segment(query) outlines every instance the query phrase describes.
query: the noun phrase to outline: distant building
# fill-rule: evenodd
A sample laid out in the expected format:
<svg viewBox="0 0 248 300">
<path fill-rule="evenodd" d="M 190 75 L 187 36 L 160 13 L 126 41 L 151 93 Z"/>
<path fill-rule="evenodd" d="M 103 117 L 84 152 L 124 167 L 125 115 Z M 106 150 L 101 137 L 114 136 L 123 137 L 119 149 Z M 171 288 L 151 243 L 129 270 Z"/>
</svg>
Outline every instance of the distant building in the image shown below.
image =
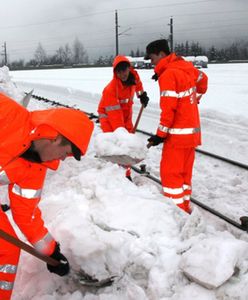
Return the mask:
<svg viewBox="0 0 248 300">
<path fill-rule="evenodd" d="M 205 56 L 184 56 L 186 57 L 182 57 L 187 61 L 189 61 L 193 63 L 195 67 L 200 68 L 207 68 L 208 66 L 208 58 Z"/>
<path fill-rule="evenodd" d="M 144 57 L 136 57 L 126 56 L 129 60 L 130 61 L 132 66 L 137 69 L 149 69 L 153 68 L 153 67 L 149 58 L 149 60 L 144 60 Z M 207 68 L 208 66 L 208 58 L 205 56 L 183 56 L 183 58 L 187 61 L 188 61 L 192 62 L 195 67 L 200 68 Z"/>
<path fill-rule="evenodd" d="M 150 60 L 144 60 L 144 57 L 136 57 L 126 56 L 129 60 L 130 61 L 132 66 L 137 69 L 148 69 L 152 68 L 152 65 Z"/>
</svg>

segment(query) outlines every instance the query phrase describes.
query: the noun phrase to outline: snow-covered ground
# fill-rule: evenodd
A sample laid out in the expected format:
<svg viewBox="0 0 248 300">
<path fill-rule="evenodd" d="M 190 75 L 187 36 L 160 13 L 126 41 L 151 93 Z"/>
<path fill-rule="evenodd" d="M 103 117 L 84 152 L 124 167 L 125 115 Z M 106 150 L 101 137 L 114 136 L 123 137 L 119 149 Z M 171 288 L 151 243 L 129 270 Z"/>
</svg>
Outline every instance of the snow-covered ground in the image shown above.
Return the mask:
<svg viewBox="0 0 248 300">
<path fill-rule="evenodd" d="M 82 299 L 91 300 L 206 300 L 218 299 L 225 300 L 248 300 L 248 242 L 247 233 L 235 229 L 202 212 L 196 206 L 190 217 L 163 198 L 159 186 L 140 176 L 133 174 L 135 185 L 124 177 L 125 170 L 119 166 L 96 158 L 94 148 L 95 137 L 101 130 L 96 126 L 93 138 L 86 156 L 79 162 L 69 158 L 63 163 L 57 172 L 49 172 L 40 206 L 46 223 L 52 233 L 61 244 L 62 251 L 68 257 L 73 270 L 82 269 L 100 279 L 113 274 L 120 277 L 112 286 L 97 290 L 82 287 L 70 277 L 61 278 L 47 272 L 45 264 L 23 252 L 21 258 L 13 296 L 13 300 L 78 300 Z M 232 64 L 228 65 L 211 65 L 205 70 L 209 77 L 209 90 L 202 100 L 200 105 L 203 133 L 203 144 L 202 149 L 246 163 L 248 162 L 247 154 L 248 102 L 247 96 L 248 64 Z M 49 70 L 11 72 L 11 76 L 19 89 L 27 91 L 33 88 L 35 94 L 78 107 L 86 111 L 95 113 L 102 89 L 112 76 L 111 68 Z M 248 176 L 246 171 L 197 155 L 194 172 L 193 189 L 193 196 L 235 219 L 244 214 L 248 214 L 247 193 Z M 139 127 L 150 132 L 154 132 L 159 118 L 158 96 L 158 85 L 151 80 L 152 70 L 140 70 L 140 74 L 151 101 L 144 113 Z M 147 157 L 144 161 L 154 175 L 158 176 L 161 147 L 149 149 Z M 50 107 L 46 104 L 33 99 L 28 108 L 32 110 Z M 136 100 L 135 110 L 136 115 L 140 105 Z M 211 289 L 202 286 L 203 281 L 213 288 Z M 190 275 L 191 281 L 181 270 Z M 195 275 L 198 283 L 192 280 Z"/>
</svg>

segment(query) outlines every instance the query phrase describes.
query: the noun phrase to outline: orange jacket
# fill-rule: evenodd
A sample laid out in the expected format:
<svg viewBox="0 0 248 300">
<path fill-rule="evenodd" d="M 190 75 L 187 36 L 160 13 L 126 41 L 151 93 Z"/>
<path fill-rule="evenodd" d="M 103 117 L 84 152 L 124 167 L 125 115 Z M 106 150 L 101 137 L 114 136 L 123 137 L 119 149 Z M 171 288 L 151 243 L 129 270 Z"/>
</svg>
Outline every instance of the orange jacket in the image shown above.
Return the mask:
<svg viewBox="0 0 248 300">
<path fill-rule="evenodd" d="M 63 108 L 51 109 L 30 112 L 8 97 L 0 93 L 0 185 L 7 184 L 9 193 L 10 203 L 13 218 L 16 223 L 22 232 L 38 251 L 48 255 L 52 253 L 54 249 L 55 241 L 48 231 L 43 222 L 40 210 L 37 206 L 40 200 L 41 194 L 46 173 L 48 167 L 54 169 L 58 168 L 59 160 L 43 163 L 34 163 L 19 157 L 24 152 L 28 149 L 32 141 L 43 138 L 55 138 L 60 133 L 75 144 L 81 151 L 83 155 L 86 152 L 94 126 L 85 114 L 77 110 Z"/>
<path fill-rule="evenodd" d="M 125 127 L 131 133 L 133 129 L 132 118 L 132 112 L 133 98 L 136 91 L 137 96 L 143 93 L 143 88 L 142 83 L 137 72 L 130 66 L 130 71 L 135 77 L 136 84 L 131 86 L 125 86 L 117 76 L 114 71 L 113 78 L 108 85 L 104 88 L 100 102 L 98 108 L 99 118 L 101 127 L 104 132 L 110 132 L 114 131 L 117 127 Z M 118 56 L 114 59 L 113 66 L 113 70 L 117 64 L 123 61 L 127 62 L 131 65 L 128 59 L 124 56 Z"/>
<path fill-rule="evenodd" d="M 160 105 L 161 111 L 160 122 L 156 134 L 161 137 L 166 137 L 165 142 L 173 146 L 182 148 L 189 147 L 195 147 L 201 144 L 200 122 L 198 109 L 197 94 L 203 94 L 206 92 L 208 79 L 206 75 L 201 71 L 194 67 L 192 63 L 186 61 L 172 53 L 168 56 L 160 60 L 160 61 L 155 68 L 155 72 L 158 76 L 160 91 Z"/>
</svg>

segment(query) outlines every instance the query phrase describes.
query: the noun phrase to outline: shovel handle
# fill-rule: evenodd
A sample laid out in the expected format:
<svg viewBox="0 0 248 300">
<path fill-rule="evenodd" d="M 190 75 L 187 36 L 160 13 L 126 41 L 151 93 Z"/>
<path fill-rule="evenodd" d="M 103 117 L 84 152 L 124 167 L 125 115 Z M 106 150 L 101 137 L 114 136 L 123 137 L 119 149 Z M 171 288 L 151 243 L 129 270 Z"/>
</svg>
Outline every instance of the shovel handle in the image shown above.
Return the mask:
<svg viewBox="0 0 248 300">
<path fill-rule="evenodd" d="M 144 107 L 143 103 L 140 108 L 139 113 L 138 115 L 133 129 L 133 133 L 135 133 L 137 129 L 141 116 L 144 108 Z"/>
<path fill-rule="evenodd" d="M 39 252 L 32 247 L 13 236 L 0 229 L 0 238 L 1 238 L 10 243 L 34 256 L 50 265 L 54 266 L 58 266 L 60 263 L 60 262 L 52 258 L 52 257 L 40 254 Z"/>
<path fill-rule="evenodd" d="M 148 149 L 152 146 L 153 146 L 153 142 L 149 142 L 146 146 Z"/>
</svg>

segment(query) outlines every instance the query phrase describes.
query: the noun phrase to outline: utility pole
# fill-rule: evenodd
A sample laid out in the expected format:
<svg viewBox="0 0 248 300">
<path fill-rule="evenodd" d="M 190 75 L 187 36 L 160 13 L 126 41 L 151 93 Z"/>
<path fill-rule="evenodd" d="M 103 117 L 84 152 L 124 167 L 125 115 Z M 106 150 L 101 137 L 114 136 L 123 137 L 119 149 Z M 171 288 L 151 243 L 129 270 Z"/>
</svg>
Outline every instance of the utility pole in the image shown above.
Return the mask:
<svg viewBox="0 0 248 300">
<path fill-rule="evenodd" d="M 118 24 L 118 13 L 116 9 L 115 14 L 115 30 L 116 46 L 116 57 L 119 53 L 119 36 L 124 35 L 129 35 L 125 33 L 127 32 L 132 28 L 130 27 L 123 31 L 119 33 L 118 27 L 119 28 L 120 26 Z"/>
<path fill-rule="evenodd" d="M 7 65 L 8 61 L 7 60 L 7 48 L 6 43 L 5 41 L 3 46 L 2 46 L 4 49 L 2 55 L 3 57 L 4 55 L 4 65 Z"/>
<path fill-rule="evenodd" d="M 174 49 L 173 44 L 173 19 L 174 18 L 170 17 L 170 23 L 168 24 L 170 27 L 170 33 L 169 37 L 170 45 L 170 51 L 173 52 L 173 47 Z"/>
<path fill-rule="evenodd" d="M 119 48 L 118 35 L 119 37 L 118 30 L 118 26 L 119 28 L 118 23 L 118 13 L 116 9 L 115 14 L 115 28 L 116 44 L 116 57 L 119 53 Z"/>
</svg>

